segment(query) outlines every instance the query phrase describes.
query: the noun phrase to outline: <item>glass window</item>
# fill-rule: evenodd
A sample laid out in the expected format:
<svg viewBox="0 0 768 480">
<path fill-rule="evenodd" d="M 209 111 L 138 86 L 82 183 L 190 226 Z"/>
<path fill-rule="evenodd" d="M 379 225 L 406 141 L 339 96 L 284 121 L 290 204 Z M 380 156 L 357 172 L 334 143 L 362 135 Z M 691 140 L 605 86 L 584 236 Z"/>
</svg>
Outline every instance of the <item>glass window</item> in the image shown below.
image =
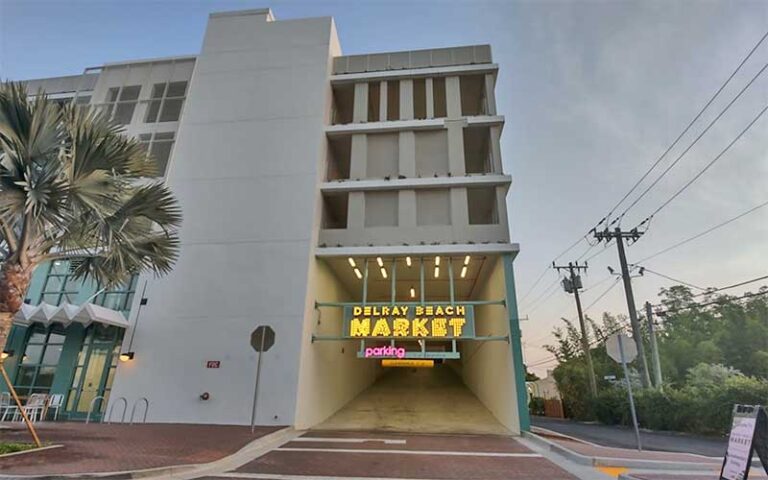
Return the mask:
<svg viewBox="0 0 768 480">
<path fill-rule="evenodd" d="M 57 367 L 63 348 L 65 336 L 58 326 L 53 326 L 46 328 L 39 326 L 34 326 L 29 330 L 23 355 L 20 360 L 21 364 L 17 371 L 14 385 L 20 387 L 19 394 L 25 396 L 31 393 L 48 393 L 53 382 Z"/>
<path fill-rule="evenodd" d="M 43 350 L 43 345 L 35 344 L 28 344 L 24 354 L 22 358 L 22 364 L 39 364 L 41 359 L 41 355 Z"/>
<path fill-rule="evenodd" d="M 144 146 L 150 157 L 155 161 L 157 168 L 159 177 L 165 176 L 169 159 L 173 149 L 175 134 L 174 132 L 157 132 L 153 134 L 139 134 L 139 140 Z"/>
<path fill-rule="evenodd" d="M 80 289 L 81 282 L 73 277 L 72 272 L 75 261 L 62 260 L 50 263 L 48 273 L 41 293 L 40 302 L 55 305 L 59 305 L 63 302 L 73 303 L 75 301 Z"/>
<path fill-rule="evenodd" d="M 128 281 L 110 290 L 106 290 L 95 298 L 94 303 L 115 310 L 120 311 L 125 317 L 129 316 L 130 310 L 133 300 L 138 279 L 138 275 L 133 274 Z"/>
<path fill-rule="evenodd" d="M 187 86 L 186 80 L 181 82 L 175 82 L 155 84 L 152 91 L 152 96 L 147 109 L 147 113 L 145 119 L 145 123 L 166 122 L 179 121 Z"/>
<path fill-rule="evenodd" d="M 134 86 L 114 87 L 109 89 L 107 93 L 106 102 L 104 108 L 107 115 L 112 116 L 113 120 L 123 125 L 131 123 L 140 93 L 141 85 L 132 85 Z"/>
<path fill-rule="evenodd" d="M 54 345 L 48 344 L 42 359 L 41 364 L 46 365 L 57 365 L 63 349 L 63 345 Z"/>
</svg>

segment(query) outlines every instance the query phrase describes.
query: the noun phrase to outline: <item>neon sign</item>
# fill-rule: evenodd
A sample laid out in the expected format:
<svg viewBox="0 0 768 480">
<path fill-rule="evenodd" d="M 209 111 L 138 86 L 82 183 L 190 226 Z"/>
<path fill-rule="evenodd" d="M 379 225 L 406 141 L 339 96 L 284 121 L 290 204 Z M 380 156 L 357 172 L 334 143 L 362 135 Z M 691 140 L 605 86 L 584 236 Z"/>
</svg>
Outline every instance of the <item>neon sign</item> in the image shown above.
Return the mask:
<svg viewBox="0 0 768 480">
<path fill-rule="evenodd" d="M 344 336 L 351 338 L 416 338 L 437 339 L 470 338 L 474 337 L 474 313 L 472 305 L 401 305 L 396 304 L 389 306 L 356 305 L 344 308 Z"/>
<path fill-rule="evenodd" d="M 406 353 L 406 349 L 401 347 L 387 346 L 383 346 L 381 347 L 367 347 L 365 350 L 365 358 L 395 358 L 401 359 L 405 357 Z"/>
</svg>

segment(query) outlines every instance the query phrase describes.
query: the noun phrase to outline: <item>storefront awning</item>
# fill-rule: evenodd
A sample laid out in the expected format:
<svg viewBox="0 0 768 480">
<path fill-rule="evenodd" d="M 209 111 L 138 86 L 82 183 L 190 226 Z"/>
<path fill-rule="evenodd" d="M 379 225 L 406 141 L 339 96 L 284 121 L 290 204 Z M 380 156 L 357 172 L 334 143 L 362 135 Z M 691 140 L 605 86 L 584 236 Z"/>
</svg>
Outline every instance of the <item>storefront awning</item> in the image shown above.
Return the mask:
<svg viewBox="0 0 768 480">
<path fill-rule="evenodd" d="M 57 306 L 44 303 L 35 306 L 24 304 L 21 309 L 14 317 L 14 324 L 29 325 L 33 323 L 40 323 L 47 326 L 53 323 L 59 323 L 66 326 L 72 323 L 79 323 L 85 326 L 96 323 L 123 328 L 128 328 L 128 322 L 121 312 L 91 303 L 80 305 L 75 305 L 67 303 Z"/>
</svg>

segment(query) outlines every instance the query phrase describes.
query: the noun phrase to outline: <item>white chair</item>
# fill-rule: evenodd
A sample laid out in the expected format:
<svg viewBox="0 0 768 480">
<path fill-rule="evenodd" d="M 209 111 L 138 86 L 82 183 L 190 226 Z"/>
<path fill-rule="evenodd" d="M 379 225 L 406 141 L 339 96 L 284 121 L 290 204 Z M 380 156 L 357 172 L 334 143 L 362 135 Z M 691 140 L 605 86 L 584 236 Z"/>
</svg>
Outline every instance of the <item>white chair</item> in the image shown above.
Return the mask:
<svg viewBox="0 0 768 480">
<path fill-rule="evenodd" d="M 30 395 L 25 405 L 22 407 L 24 412 L 32 423 L 41 419 L 46 408 L 47 400 L 48 395 L 39 393 Z M 23 417 L 19 419 L 23 421 Z M 16 417 L 15 413 L 14 417 Z"/>
<path fill-rule="evenodd" d="M 11 404 L 12 400 L 11 396 L 9 392 L 0 392 L 0 421 L 5 421 L 8 414 L 13 415 L 16 410 L 16 406 Z"/>
<path fill-rule="evenodd" d="M 64 399 L 64 394 L 52 394 L 48 399 L 47 405 L 43 414 L 43 419 L 45 419 L 49 410 L 55 410 L 53 416 L 53 420 L 56 421 L 59 413 L 59 409 L 63 407 Z"/>
</svg>

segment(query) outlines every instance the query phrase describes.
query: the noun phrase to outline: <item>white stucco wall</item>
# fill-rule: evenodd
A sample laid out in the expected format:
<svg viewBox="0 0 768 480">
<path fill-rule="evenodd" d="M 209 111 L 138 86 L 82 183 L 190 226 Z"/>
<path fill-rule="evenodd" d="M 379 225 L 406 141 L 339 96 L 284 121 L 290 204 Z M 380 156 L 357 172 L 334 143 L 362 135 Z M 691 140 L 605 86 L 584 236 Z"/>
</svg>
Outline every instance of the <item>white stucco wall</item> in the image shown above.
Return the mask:
<svg viewBox="0 0 768 480">
<path fill-rule="evenodd" d="M 111 398 L 127 397 L 129 404 L 143 395 L 151 401 L 148 421 L 226 424 L 247 424 L 250 420 L 257 357 L 249 343 L 249 335 L 257 325 L 270 324 L 276 332 L 276 345 L 264 355 L 257 424 L 293 424 L 307 293 L 307 278 L 314 238 L 317 180 L 321 154 L 325 149 L 324 126 L 330 60 L 329 47 L 336 42 L 330 17 L 270 22 L 264 12 L 252 11 L 211 16 L 192 79 L 167 180 L 182 205 L 184 216 L 181 257 L 169 277 L 150 281 L 146 295 L 148 303 L 141 312 L 134 342 L 135 360 L 119 366 Z M 221 360 L 221 369 L 205 369 L 205 360 Z M 202 402 L 198 395 L 208 391 L 212 399 Z"/>
<path fill-rule="evenodd" d="M 484 343 L 463 342 L 461 372 L 464 383 L 504 426 L 516 435 L 520 433 L 512 352 L 509 343 L 502 341 L 491 341 Z M 475 306 L 476 336 L 491 336 L 508 335 L 509 327 L 506 308 L 499 305 Z M 506 298 L 503 259 L 498 257 L 492 270 L 480 291 L 477 300 L 500 300 Z"/>
<path fill-rule="evenodd" d="M 381 371 L 377 363 L 358 359 L 356 355 L 359 345 L 359 341 L 320 341 L 313 343 L 310 340 L 312 333 L 319 335 L 340 335 L 342 331 L 343 311 L 339 308 L 324 307 L 314 311 L 306 323 L 302 342 L 303 346 L 302 350 L 295 424 L 296 428 L 309 428 L 323 421 L 373 383 Z M 353 299 L 336 278 L 328 265 L 322 260 L 317 259 L 312 265 L 310 270 L 309 293 L 320 302 L 337 302 L 349 301 Z"/>
</svg>

